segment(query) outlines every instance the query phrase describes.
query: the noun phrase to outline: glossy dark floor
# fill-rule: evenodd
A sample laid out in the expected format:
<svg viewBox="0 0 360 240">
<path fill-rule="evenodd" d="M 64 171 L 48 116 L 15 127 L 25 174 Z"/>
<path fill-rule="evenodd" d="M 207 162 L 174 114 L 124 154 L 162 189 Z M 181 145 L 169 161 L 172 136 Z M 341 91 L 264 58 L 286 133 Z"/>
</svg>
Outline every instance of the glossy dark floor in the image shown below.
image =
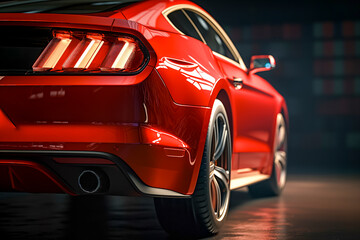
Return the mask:
<svg viewBox="0 0 360 240">
<path fill-rule="evenodd" d="M 285 239 L 360 239 L 360 177 L 338 176 L 323 176 L 319 177 L 303 176 L 291 176 L 284 194 L 279 198 L 253 199 L 247 194 L 246 189 L 232 192 L 230 211 L 227 221 L 220 234 L 208 239 L 256 239 L 260 240 Z M 152 200 L 148 198 L 135 198 L 115 197 L 83 199 L 79 198 L 71 198 L 65 195 L 31 194 L 16 194 L 0 193 L 0 239 L 168 239 L 168 237 L 157 222 Z"/>
</svg>

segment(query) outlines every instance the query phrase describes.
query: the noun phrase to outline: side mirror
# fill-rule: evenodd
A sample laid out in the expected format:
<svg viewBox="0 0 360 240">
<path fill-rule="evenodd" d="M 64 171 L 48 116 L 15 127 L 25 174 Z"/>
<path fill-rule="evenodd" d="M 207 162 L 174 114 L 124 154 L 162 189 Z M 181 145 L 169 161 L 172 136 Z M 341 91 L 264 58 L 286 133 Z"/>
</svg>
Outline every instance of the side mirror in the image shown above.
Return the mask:
<svg viewBox="0 0 360 240">
<path fill-rule="evenodd" d="M 276 63 L 274 57 L 271 55 L 256 55 L 251 57 L 251 61 L 250 66 L 249 73 L 255 73 L 263 71 L 268 71 L 273 69 L 274 67 L 275 69 Z"/>
</svg>

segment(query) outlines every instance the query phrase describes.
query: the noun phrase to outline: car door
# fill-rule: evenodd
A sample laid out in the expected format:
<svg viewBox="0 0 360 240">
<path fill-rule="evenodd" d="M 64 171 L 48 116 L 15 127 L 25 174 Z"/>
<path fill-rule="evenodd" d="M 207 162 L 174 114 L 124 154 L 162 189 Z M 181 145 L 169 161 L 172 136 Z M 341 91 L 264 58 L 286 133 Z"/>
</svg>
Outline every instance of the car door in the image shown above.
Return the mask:
<svg viewBox="0 0 360 240">
<path fill-rule="evenodd" d="M 265 80 L 253 74 L 249 75 L 245 66 L 233 45 L 221 28 L 217 30 L 216 24 L 212 24 L 209 19 L 192 10 L 188 9 L 185 11 L 201 34 L 205 42 L 213 51 L 216 58 L 226 77 L 232 85 L 230 89 L 234 124 L 233 128 L 234 140 L 233 149 L 234 153 L 233 166 L 237 171 L 232 173 L 234 177 L 239 174 L 250 171 L 257 170 L 261 170 L 269 160 L 271 149 L 271 134 L 273 123 L 275 107 L 273 96 L 263 90 L 264 89 Z"/>
</svg>

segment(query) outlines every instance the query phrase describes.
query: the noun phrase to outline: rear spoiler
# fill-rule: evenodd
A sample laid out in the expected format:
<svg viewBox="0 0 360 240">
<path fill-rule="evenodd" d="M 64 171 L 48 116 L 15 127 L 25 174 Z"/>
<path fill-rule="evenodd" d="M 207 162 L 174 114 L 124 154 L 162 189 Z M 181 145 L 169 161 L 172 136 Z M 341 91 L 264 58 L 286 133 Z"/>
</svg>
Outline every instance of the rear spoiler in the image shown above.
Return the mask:
<svg viewBox="0 0 360 240">
<path fill-rule="evenodd" d="M 28 26 L 47 27 L 66 28 L 89 29 L 103 31 L 113 31 L 112 27 L 121 28 L 133 29 L 139 31 L 143 26 L 135 22 L 126 20 L 122 14 L 117 14 L 116 18 L 96 16 L 86 15 L 64 14 L 54 14 L 34 13 L 30 14 L 26 13 L 0 13 L 0 25 L 15 25 Z"/>
<path fill-rule="evenodd" d="M 113 23 L 116 19 L 103 17 L 83 15 L 54 14 L 47 14 L 39 13 L 41 14 L 11 13 L 0 13 L 0 25 L 11 25 L 34 26 L 43 27 L 78 28 L 100 30 L 106 31 L 110 31 Z"/>
</svg>

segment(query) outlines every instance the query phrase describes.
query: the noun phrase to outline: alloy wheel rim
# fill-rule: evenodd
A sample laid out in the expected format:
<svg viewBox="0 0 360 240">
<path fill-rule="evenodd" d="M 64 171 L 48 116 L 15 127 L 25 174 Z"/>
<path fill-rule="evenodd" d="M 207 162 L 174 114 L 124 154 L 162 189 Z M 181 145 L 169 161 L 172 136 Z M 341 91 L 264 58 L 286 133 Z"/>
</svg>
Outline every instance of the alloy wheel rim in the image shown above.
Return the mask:
<svg viewBox="0 0 360 240">
<path fill-rule="evenodd" d="M 218 221 L 221 221 L 225 216 L 228 208 L 230 193 L 229 183 L 230 183 L 229 159 L 231 156 L 231 151 L 229 137 L 229 132 L 225 118 L 223 114 L 219 113 L 216 117 L 214 122 L 213 131 L 211 142 L 211 146 L 209 170 L 210 197 L 212 209 L 215 216 Z"/>
<path fill-rule="evenodd" d="M 279 187 L 281 189 L 285 186 L 286 180 L 286 174 L 287 152 L 287 138 L 285 122 L 283 117 L 282 114 L 278 114 L 277 119 L 277 128 L 276 137 L 274 165 L 275 169 L 276 176 L 276 180 Z"/>
</svg>

